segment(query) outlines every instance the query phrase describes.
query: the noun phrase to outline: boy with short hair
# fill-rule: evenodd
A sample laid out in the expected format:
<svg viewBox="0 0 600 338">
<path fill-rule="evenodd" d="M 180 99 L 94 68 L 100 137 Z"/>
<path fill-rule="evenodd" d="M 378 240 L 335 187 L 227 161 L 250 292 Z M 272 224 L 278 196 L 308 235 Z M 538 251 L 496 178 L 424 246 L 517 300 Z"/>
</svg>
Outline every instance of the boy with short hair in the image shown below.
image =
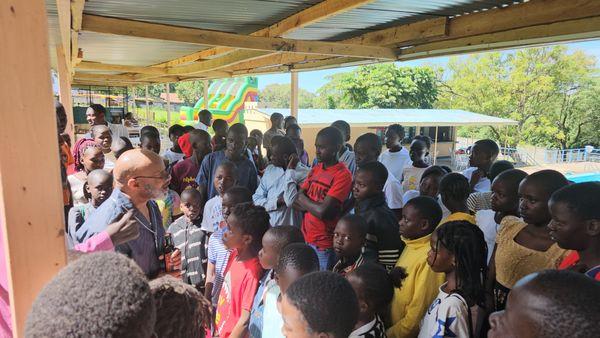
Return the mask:
<svg viewBox="0 0 600 338">
<path fill-rule="evenodd" d="M 489 315 L 490 329 L 487 336 L 491 338 L 518 337 L 522 338 L 555 337 L 600 337 L 600 328 L 598 324 L 600 309 L 600 284 L 580 274 L 570 271 L 544 270 L 544 271 L 531 274 L 519 280 L 509 294 L 506 309 Z"/>
<path fill-rule="evenodd" d="M 112 174 L 102 169 L 97 169 L 90 172 L 87 177 L 87 182 L 85 186 L 85 190 L 89 196 L 89 202 L 83 205 L 73 207 L 69 210 L 68 219 L 68 247 L 71 248 L 77 243 L 82 242 L 75 238 L 76 231 L 81 227 L 89 215 L 94 211 L 112 194 L 113 186 L 113 178 Z"/>
<path fill-rule="evenodd" d="M 467 200 L 467 205 L 469 209 L 472 213 L 476 213 L 481 210 L 488 210 L 492 208 L 491 205 L 492 191 L 485 191 L 481 192 L 472 192 Z M 514 165 L 509 161 L 504 160 L 500 160 L 493 163 L 490 168 L 490 172 L 488 178 L 492 183 L 496 177 L 503 172 L 514 169 Z"/>
<path fill-rule="evenodd" d="M 263 144 L 267 152 L 267 158 L 270 159 L 271 149 L 271 139 L 276 135 L 280 136 L 284 136 L 283 126 L 284 118 L 282 114 L 275 112 L 270 116 L 271 126 L 264 134 L 263 140 Z"/>
<path fill-rule="evenodd" d="M 175 247 L 181 251 L 181 272 L 183 281 L 194 286 L 199 290 L 203 291 L 205 283 L 206 273 L 205 275 L 207 261 L 206 242 L 209 234 L 200 228 L 202 219 L 202 209 L 201 207 L 202 197 L 199 191 L 192 188 L 188 188 L 181 193 L 181 209 L 184 214 L 169 226 L 167 232 L 172 234 Z"/>
<path fill-rule="evenodd" d="M 298 193 L 298 185 L 305 180 L 310 169 L 299 162 L 295 147 L 291 140 L 283 136 L 274 136 L 271 142 L 271 163 L 266 169 L 258 187 L 253 196 L 254 204 L 262 206 L 270 213 L 270 222 L 272 226 L 288 225 L 299 227 L 301 226 L 303 214 L 292 207 Z"/>
<path fill-rule="evenodd" d="M 600 282 L 600 210 L 597 205 L 600 198 L 600 182 L 586 182 L 569 185 L 554 192 L 549 202 L 549 208 L 553 219 L 548 225 L 551 231 L 550 235 L 558 244 L 560 248 L 574 250 L 559 264 L 559 269 L 567 269 L 582 273 Z"/>
<path fill-rule="evenodd" d="M 258 253 L 262 247 L 261 240 L 265 233 L 269 228 L 269 215 L 263 207 L 255 206 L 250 203 L 244 203 L 233 206 L 227 220 L 228 229 L 225 233 L 223 240 L 228 249 L 232 250 L 229 260 L 226 274 L 220 294 L 216 312 L 215 325 L 220 337 L 243 337 L 247 335 L 248 326 L 253 300 L 263 273 L 258 257 Z"/>
<path fill-rule="evenodd" d="M 286 291 L 281 302 L 281 312 L 284 320 L 283 333 L 286 337 L 303 337 L 314 336 L 336 338 L 347 338 L 352 331 L 358 319 L 359 307 L 357 297 L 349 282 L 343 277 L 332 272 L 321 271 L 308 274 L 295 281 Z"/>
<path fill-rule="evenodd" d="M 217 195 L 207 201 L 204 206 L 202 225 L 202 229 L 211 233 L 217 231 L 220 223 L 223 219 L 222 208 L 222 198 L 226 191 L 237 184 L 237 168 L 233 162 L 225 161 L 218 166 L 212 183 L 215 187 L 219 195 Z"/>
<path fill-rule="evenodd" d="M 429 154 L 426 143 L 424 141 L 415 138 L 412 142 L 409 149 L 409 155 L 412 163 L 404 168 L 401 181 L 402 183 L 403 191 L 414 190 L 418 188 L 422 174 L 430 166 L 425 161 L 425 157 Z"/>
<path fill-rule="evenodd" d="M 212 122 L 212 115 L 210 111 L 206 109 L 203 109 L 199 111 L 198 116 L 198 124 L 196 124 L 195 128 L 199 130 L 209 131 L 207 129 L 211 126 Z"/>
<path fill-rule="evenodd" d="M 258 174 L 253 162 L 245 154 L 247 150 L 246 145 L 247 145 L 248 131 L 245 125 L 240 123 L 236 123 L 228 130 L 226 142 L 227 144 L 226 150 L 217 151 L 207 155 L 203 160 L 196 181 L 199 190 L 206 193 L 205 196 L 210 199 L 218 194 L 216 187 L 209 183 L 213 181 L 217 168 L 221 162 L 227 160 L 233 162 L 237 167 L 237 183 L 248 188 L 251 191 L 255 191 L 258 185 Z"/>
<path fill-rule="evenodd" d="M 213 121 L 212 127 L 214 132 L 214 136 L 212 137 L 211 142 L 212 151 L 214 152 L 222 150 L 226 148 L 226 140 L 229 127 L 226 121 L 222 119 L 217 119 Z"/>
<path fill-rule="evenodd" d="M 160 135 L 153 132 L 142 132 L 140 136 L 140 142 L 139 147 L 142 149 L 148 150 L 158 154 L 160 153 L 161 146 Z"/>
<path fill-rule="evenodd" d="M 331 126 L 337 128 L 343 134 L 344 144 L 340 151 L 339 156 L 339 161 L 345 164 L 353 175 L 356 170 L 356 166 L 355 155 L 352 146 L 348 143 L 351 137 L 351 130 L 350 126 L 347 122 L 342 120 L 339 120 L 332 123 Z"/>
<path fill-rule="evenodd" d="M 354 150 L 356 157 L 356 162 L 359 167 L 370 162 L 378 161 L 379 155 L 381 154 L 382 144 L 380 137 L 373 133 L 366 133 L 358 137 L 354 145 Z M 383 190 L 388 207 L 393 211 L 397 218 L 402 217 L 402 201 L 403 191 L 401 183 L 395 176 L 388 172 L 387 179 L 384 185 Z"/>
<path fill-rule="evenodd" d="M 172 147 L 168 149 L 164 152 L 163 157 L 168 160 L 170 166 L 184 158 L 184 154 L 178 142 L 179 137 L 183 136 L 185 133 L 183 126 L 176 124 L 169 127 L 168 132 L 168 136 L 172 143 Z"/>
<path fill-rule="evenodd" d="M 469 180 L 471 192 L 475 192 L 490 191 L 491 187 L 491 182 L 489 178 L 490 168 L 492 164 L 496 159 L 499 153 L 499 147 L 492 139 L 483 139 L 475 142 L 471 149 L 471 153 L 469 159 L 469 167 L 461 173 Z"/>
<path fill-rule="evenodd" d="M 445 274 L 433 272 L 427 262 L 427 256 L 431 246 L 430 241 L 431 235 L 442 219 L 442 211 L 437 201 L 430 197 L 420 196 L 412 199 L 406 203 L 403 209 L 403 216 L 399 223 L 399 231 L 406 246 L 397 262 L 396 266 L 402 268 L 406 271 L 407 277 L 403 282 L 401 288 L 396 288 L 391 306 L 390 319 L 392 320 L 388 324 L 387 336 L 391 338 L 406 337 L 414 337 L 418 335 L 420 322 L 428 307 L 437 295 L 439 286 L 445 281 Z"/>
<path fill-rule="evenodd" d="M 333 272 L 340 274 L 344 276 L 363 264 L 364 260 L 363 255 L 363 251 L 366 241 L 368 226 L 364 218 L 358 215 L 351 214 L 343 217 L 339 220 L 334 231 L 333 243 L 334 251 L 338 260 L 333 268 Z"/>
<path fill-rule="evenodd" d="M 302 138 L 302 131 L 300 126 L 296 124 L 291 124 L 286 128 L 286 132 L 285 136 L 289 137 L 293 142 L 295 146 L 301 163 L 309 167 L 309 159 L 308 154 L 304 148 L 304 142 Z"/>
<path fill-rule="evenodd" d="M 125 137 L 120 137 L 115 140 L 111 146 L 111 150 L 115 156 L 116 160 L 117 159 L 125 152 L 134 148 L 129 138 Z"/>
<path fill-rule="evenodd" d="M 442 220 L 440 224 L 453 221 L 466 221 L 476 225 L 475 217 L 471 215 L 466 203 L 467 200 L 470 194 L 469 184 L 466 178 L 462 175 L 458 173 L 449 173 L 442 178 L 439 186 L 439 190 L 442 202 L 448 209 L 450 211 L 450 215 Z"/>
<path fill-rule="evenodd" d="M 279 293 L 279 289 L 274 274 L 274 269 L 279 259 L 280 252 L 289 244 L 294 243 L 304 243 L 304 238 L 299 228 L 288 226 L 280 226 L 278 227 L 270 228 L 265 234 L 262 239 L 262 247 L 258 255 L 260 263 L 263 269 L 266 270 L 264 275 L 261 279 L 257 292 L 254 299 L 250 316 L 249 327 L 250 337 L 260 337 L 262 336 L 271 337 L 263 332 L 263 323 L 271 319 L 262 315 L 266 304 L 266 296 L 268 292 Z"/>
<path fill-rule="evenodd" d="M 386 129 L 385 136 L 385 144 L 388 149 L 379 156 L 379 161 L 385 165 L 389 172 L 395 176 L 399 180 L 401 180 L 404 167 L 411 164 L 409 153 L 402 145 L 402 142 L 405 136 L 404 129 L 400 124 L 392 124 Z"/>
<path fill-rule="evenodd" d="M 274 271 L 276 278 L 276 286 L 267 291 L 264 296 L 264 309 L 263 318 L 262 337 L 277 338 L 282 338 L 283 319 L 281 313 L 278 308 L 280 303 L 281 297 L 292 283 L 299 278 L 309 273 L 319 271 L 319 263 L 316 254 L 312 248 L 304 243 L 291 243 L 284 247 L 281 251 L 277 262 Z"/>
<path fill-rule="evenodd" d="M 384 165 L 377 161 L 364 164 L 356 171 L 355 181 L 353 187 L 353 195 L 356 200 L 355 211 L 356 214 L 364 217 L 368 225 L 368 231 L 366 239 L 366 244 L 365 257 L 372 259 L 378 262 L 382 265 L 389 271 L 393 269 L 404 246 L 398 233 L 398 221 L 395 215 L 387 205 L 385 200 L 385 196 L 382 190 L 387 179 L 388 172 Z"/>
<path fill-rule="evenodd" d="M 178 193 L 180 193 L 188 187 L 197 188 L 197 184 L 195 180 L 199 172 L 202 161 L 207 154 L 210 153 L 210 136 L 207 131 L 194 129 L 195 130 L 188 132 L 190 145 L 193 151 L 191 156 L 180 161 L 173 166 L 171 173 L 172 178 L 170 187 Z"/>
<path fill-rule="evenodd" d="M 340 149 L 343 145 L 343 137 L 340 131 L 333 127 L 328 127 L 321 130 L 317 135 L 315 144 L 317 157 L 319 163 L 313 167 L 303 184 L 294 205 L 296 209 L 306 211 L 302 224 L 302 230 L 308 244 L 312 246 L 319 258 L 321 270 L 329 270 L 333 265 L 335 257 L 333 251 L 333 230 L 340 216 L 340 211 L 342 204 L 349 196 L 352 179 L 352 175 L 345 165 L 338 161 Z"/>
<path fill-rule="evenodd" d="M 212 304 L 216 307 L 222 284 L 225 276 L 225 272 L 229 258 L 230 250 L 224 244 L 223 239 L 224 233 L 228 230 L 227 223 L 227 219 L 230 213 L 231 208 L 237 204 L 251 202 L 252 200 L 252 194 L 246 187 L 234 186 L 226 190 L 222 197 L 222 214 L 223 220 L 218 224 L 217 228 L 209 238 L 208 247 L 208 253 L 207 274 L 205 288 L 205 297 L 211 300 Z"/>
</svg>

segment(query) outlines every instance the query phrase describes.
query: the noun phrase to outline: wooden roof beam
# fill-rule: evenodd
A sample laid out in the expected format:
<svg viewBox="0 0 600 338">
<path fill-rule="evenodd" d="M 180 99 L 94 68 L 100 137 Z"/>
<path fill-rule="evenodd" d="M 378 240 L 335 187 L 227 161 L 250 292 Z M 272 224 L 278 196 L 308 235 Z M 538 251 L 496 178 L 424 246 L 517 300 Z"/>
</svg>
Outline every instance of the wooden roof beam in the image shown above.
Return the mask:
<svg viewBox="0 0 600 338">
<path fill-rule="evenodd" d="M 392 48 L 373 46 L 354 45 L 331 42 L 290 39 L 267 37 L 257 37 L 216 31 L 152 23 L 84 14 L 83 19 L 82 30 L 110 34 L 174 41 L 204 45 L 232 47 L 242 49 L 270 51 L 272 52 L 283 51 L 298 53 L 339 56 L 350 56 L 389 60 L 396 60 L 396 53 Z"/>
<path fill-rule="evenodd" d="M 166 68 L 153 67 L 120 65 L 111 64 L 107 64 L 96 62 L 87 61 L 83 61 L 77 66 L 77 70 L 85 70 L 108 71 L 113 71 L 131 73 L 151 74 L 156 75 L 168 75 Z"/>
<path fill-rule="evenodd" d="M 270 26 L 249 34 L 252 36 L 275 37 L 288 33 L 314 23 L 353 9 L 363 6 L 376 0 L 325 0 L 290 16 Z M 199 60 L 211 58 L 219 55 L 234 51 L 234 48 L 224 47 L 217 47 L 197 52 L 166 62 L 157 65 L 170 67 Z"/>
<path fill-rule="evenodd" d="M 74 71 L 75 66 L 79 61 L 79 54 L 78 37 L 80 30 L 81 32 L 82 25 L 83 9 L 84 11 L 85 0 L 71 0 L 71 64 L 71 71 L 75 72 Z"/>
</svg>

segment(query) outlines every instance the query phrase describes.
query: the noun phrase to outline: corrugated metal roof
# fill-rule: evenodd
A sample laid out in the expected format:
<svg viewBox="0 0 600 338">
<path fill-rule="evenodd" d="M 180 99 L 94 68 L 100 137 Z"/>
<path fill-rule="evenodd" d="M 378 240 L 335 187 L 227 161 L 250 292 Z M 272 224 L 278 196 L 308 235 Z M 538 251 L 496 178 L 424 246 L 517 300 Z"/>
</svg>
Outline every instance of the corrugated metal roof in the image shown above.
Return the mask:
<svg viewBox="0 0 600 338">
<path fill-rule="evenodd" d="M 330 40 L 340 40 L 352 37 L 372 31 L 398 25 L 411 23 L 421 20 L 439 17 L 448 17 L 470 13 L 476 11 L 480 11 L 524 1 L 508 0 L 433 0 L 429 1 L 417 0 L 379 0 L 366 5 L 340 14 L 290 33 L 286 37 L 299 39 Z"/>
<path fill-rule="evenodd" d="M 467 126 L 484 125 L 488 126 L 493 125 L 516 125 L 517 121 L 490 116 L 461 110 L 429 109 L 298 109 L 298 119 L 299 125 L 328 125 L 337 120 L 343 120 L 354 126 L 386 126 L 390 124 L 396 123 L 409 126 Z M 268 115 L 278 112 L 285 116 L 290 115 L 290 108 L 259 108 L 258 110 Z"/>
<path fill-rule="evenodd" d="M 230 32 L 242 34 L 249 34 L 260 29 L 271 25 L 321 1 L 318 0 L 193 0 L 89 0 L 85 4 L 84 13 L 169 24 Z"/>
</svg>

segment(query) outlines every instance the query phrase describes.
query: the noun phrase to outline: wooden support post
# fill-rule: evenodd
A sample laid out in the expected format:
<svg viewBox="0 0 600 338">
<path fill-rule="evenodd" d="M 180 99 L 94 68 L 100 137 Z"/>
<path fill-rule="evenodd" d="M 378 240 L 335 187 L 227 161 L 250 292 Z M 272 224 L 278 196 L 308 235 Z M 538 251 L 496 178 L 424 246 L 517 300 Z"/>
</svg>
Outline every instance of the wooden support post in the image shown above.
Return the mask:
<svg viewBox="0 0 600 338">
<path fill-rule="evenodd" d="M 136 91 L 135 93 L 136 87 L 129 87 L 130 89 L 131 94 L 131 98 L 133 102 L 132 111 L 132 115 L 135 117 L 137 117 L 136 97 Z"/>
<path fill-rule="evenodd" d="M 209 85 L 209 80 L 203 80 L 203 91 L 204 105 L 203 109 L 208 109 L 209 91 L 208 93 Z"/>
<path fill-rule="evenodd" d="M 12 334 L 16 337 L 23 337 L 25 320 L 32 303 L 41 289 L 66 263 L 64 228 L 63 203 L 60 174 L 58 141 L 50 75 L 47 20 L 44 0 L 6 0 L 0 7 L 0 59 L 4 65 L 0 85 L 0 111 L 2 115 L 0 126 L 0 226 L 3 238 L 2 245 L 6 259 L 6 273 L 12 317 Z"/>
<path fill-rule="evenodd" d="M 150 121 L 149 98 L 147 97 L 149 96 L 149 92 L 148 85 L 146 85 L 145 88 L 145 94 L 146 112 L 146 119 L 148 125 Z"/>
<path fill-rule="evenodd" d="M 296 72 L 291 72 L 291 101 L 290 99 L 291 107 L 291 116 L 298 117 L 298 73 Z"/>
<path fill-rule="evenodd" d="M 71 76 L 69 68 L 67 64 L 67 60 L 64 47 L 60 45 L 56 46 L 59 86 L 59 95 L 60 101 L 65 109 L 67 117 L 67 123 L 65 131 L 69 136 L 74 145 L 75 140 L 74 133 L 74 122 L 71 87 Z"/>
<path fill-rule="evenodd" d="M 170 84 L 168 83 L 165 84 L 166 88 L 166 101 L 167 119 L 167 126 L 170 126 L 171 124 L 171 114 L 170 95 L 170 87 L 169 89 Z"/>
<path fill-rule="evenodd" d="M 436 163 L 437 158 L 437 154 L 438 136 L 438 131 L 439 127 L 437 125 L 435 128 L 435 138 L 433 160 L 433 165 L 437 164 Z"/>
</svg>

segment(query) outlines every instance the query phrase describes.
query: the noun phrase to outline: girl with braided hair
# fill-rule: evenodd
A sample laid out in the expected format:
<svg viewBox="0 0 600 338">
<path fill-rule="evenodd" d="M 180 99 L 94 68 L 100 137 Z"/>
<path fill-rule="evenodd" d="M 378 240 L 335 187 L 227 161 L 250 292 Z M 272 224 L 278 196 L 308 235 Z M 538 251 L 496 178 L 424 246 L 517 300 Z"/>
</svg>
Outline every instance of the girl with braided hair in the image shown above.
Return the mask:
<svg viewBox="0 0 600 338">
<path fill-rule="evenodd" d="M 88 203 L 88 198 L 86 195 L 84 186 L 87 181 L 87 175 L 92 171 L 96 169 L 103 169 L 105 162 L 105 158 L 101 146 L 97 144 L 94 140 L 84 138 L 77 141 L 74 147 L 73 154 L 76 173 L 69 175 L 67 178 L 70 185 L 73 203 L 74 206 L 84 205 L 84 204 Z"/>
<path fill-rule="evenodd" d="M 483 233 L 479 228 L 466 221 L 451 221 L 439 226 L 433 234 L 430 242 L 431 248 L 428 254 L 427 261 L 433 271 L 445 274 L 445 283 L 440 286 L 439 293 L 427 311 L 421 323 L 419 338 L 426 337 L 479 337 L 484 319 L 485 287 L 485 280 L 487 272 L 487 247 Z"/>
</svg>

